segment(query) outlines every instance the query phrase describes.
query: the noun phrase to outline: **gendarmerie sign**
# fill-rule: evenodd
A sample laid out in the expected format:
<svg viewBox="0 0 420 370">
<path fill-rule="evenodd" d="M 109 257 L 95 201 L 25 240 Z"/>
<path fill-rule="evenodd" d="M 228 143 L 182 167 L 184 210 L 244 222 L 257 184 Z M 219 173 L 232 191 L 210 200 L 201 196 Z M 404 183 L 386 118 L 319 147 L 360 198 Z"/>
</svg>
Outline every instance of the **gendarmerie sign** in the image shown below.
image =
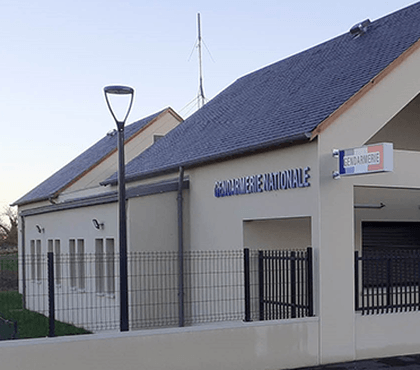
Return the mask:
<svg viewBox="0 0 420 370">
<path fill-rule="evenodd" d="M 393 170 L 393 143 L 379 143 L 379 144 L 363 146 L 363 147 L 339 150 L 338 154 L 339 162 L 339 175 L 346 176 L 364 174 L 379 172 L 388 172 Z"/>
<path fill-rule="evenodd" d="M 217 181 L 215 182 L 214 191 L 214 196 L 219 198 L 228 196 L 266 192 L 291 189 L 304 188 L 311 186 L 309 182 L 310 177 L 309 172 L 310 170 L 309 166 L 304 168 L 298 168 L 275 172 L 241 177 L 232 179 Z"/>
</svg>

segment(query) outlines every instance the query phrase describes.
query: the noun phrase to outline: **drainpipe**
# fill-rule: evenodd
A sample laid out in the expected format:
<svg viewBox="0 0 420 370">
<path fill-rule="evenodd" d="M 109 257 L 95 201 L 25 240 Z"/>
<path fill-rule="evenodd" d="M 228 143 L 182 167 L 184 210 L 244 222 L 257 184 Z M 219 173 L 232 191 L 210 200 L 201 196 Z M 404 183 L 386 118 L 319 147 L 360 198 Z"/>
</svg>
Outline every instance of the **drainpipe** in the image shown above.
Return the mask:
<svg viewBox="0 0 420 370">
<path fill-rule="evenodd" d="M 184 175 L 184 169 L 181 165 L 179 168 L 179 174 L 178 191 L 177 200 L 178 222 L 178 297 L 179 319 L 179 327 L 184 327 L 184 258 L 183 235 L 183 202 L 182 191 Z"/>
<path fill-rule="evenodd" d="M 21 216 L 21 251 L 22 255 L 21 259 L 22 263 L 22 301 L 23 309 L 26 309 L 26 264 L 25 262 L 26 258 L 25 253 L 26 255 L 25 248 L 25 220 L 24 216 Z M 18 259 L 19 257 L 19 252 L 18 254 Z"/>
</svg>

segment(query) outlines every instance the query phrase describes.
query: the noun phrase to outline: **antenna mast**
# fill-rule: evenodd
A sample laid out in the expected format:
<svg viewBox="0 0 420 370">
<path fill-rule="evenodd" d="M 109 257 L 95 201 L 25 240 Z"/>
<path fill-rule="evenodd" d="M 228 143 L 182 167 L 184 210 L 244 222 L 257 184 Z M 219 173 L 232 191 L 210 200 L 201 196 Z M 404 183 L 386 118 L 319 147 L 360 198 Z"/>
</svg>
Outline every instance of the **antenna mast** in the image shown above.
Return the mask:
<svg viewBox="0 0 420 370">
<path fill-rule="evenodd" d="M 198 43 L 199 63 L 199 83 L 198 102 L 198 106 L 199 110 L 205 103 L 205 100 L 203 84 L 202 62 L 202 47 L 201 30 L 201 26 L 200 13 L 197 13 L 198 29 Z"/>
</svg>

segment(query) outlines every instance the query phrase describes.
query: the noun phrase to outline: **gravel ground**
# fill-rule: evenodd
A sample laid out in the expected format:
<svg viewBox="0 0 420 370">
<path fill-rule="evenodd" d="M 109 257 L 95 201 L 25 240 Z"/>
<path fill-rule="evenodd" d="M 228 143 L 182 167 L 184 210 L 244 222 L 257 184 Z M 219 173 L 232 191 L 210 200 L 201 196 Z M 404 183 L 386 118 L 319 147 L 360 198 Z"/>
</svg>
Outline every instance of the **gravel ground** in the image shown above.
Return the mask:
<svg viewBox="0 0 420 370">
<path fill-rule="evenodd" d="M 0 292 L 3 291 L 16 291 L 18 288 L 18 276 L 17 272 L 5 271 L 0 271 Z"/>
</svg>

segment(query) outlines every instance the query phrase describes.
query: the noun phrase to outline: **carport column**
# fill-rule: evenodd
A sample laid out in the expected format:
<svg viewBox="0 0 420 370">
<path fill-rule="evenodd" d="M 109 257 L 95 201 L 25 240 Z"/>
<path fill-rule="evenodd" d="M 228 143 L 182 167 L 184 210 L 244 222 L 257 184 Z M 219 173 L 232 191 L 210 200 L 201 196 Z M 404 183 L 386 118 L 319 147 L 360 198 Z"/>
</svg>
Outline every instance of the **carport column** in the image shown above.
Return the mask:
<svg viewBox="0 0 420 370">
<path fill-rule="evenodd" d="M 332 172 L 336 167 L 336 159 L 332 158 L 331 149 L 329 148 L 320 153 L 319 224 L 318 234 L 319 246 L 319 297 L 320 335 L 320 359 L 321 363 L 352 360 L 355 358 L 354 340 L 354 296 L 353 269 L 354 249 L 353 244 L 354 236 L 353 187 L 351 178 L 332 179 Z"/>
</svg>

